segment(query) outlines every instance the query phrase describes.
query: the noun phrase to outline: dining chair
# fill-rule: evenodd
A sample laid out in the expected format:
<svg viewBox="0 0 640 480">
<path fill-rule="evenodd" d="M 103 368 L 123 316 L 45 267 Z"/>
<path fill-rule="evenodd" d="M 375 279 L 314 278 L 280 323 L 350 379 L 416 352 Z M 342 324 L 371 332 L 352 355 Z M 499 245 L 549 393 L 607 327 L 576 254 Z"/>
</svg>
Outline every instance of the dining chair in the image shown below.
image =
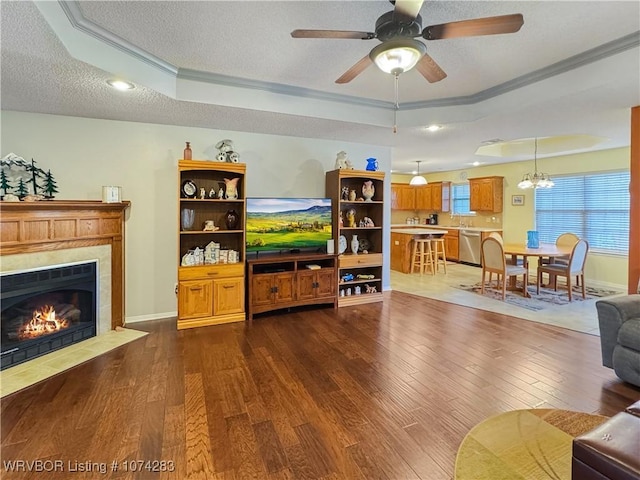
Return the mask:
<svg viewBox="0 0 640 480">
<path fill-rule="evenodd" d="M 481 294 L 484 294 L 486 273 L 489 273 L 489 284 L 491 281 L 492 273 L 496 273 L 498 277 L 498 282 L 502 281 L 502 300 L 506 300 L 506 290 L 507 278 L 522 275 L 523 277 L 523 287 L 522 291 L 524 296 L 527 297 L 528 275 L 528 264 L 520 265 L 516 265 L 508 264 L 505 256 L 502 242 L 498 239 L 492 236 L 488 236 L 482 241 L 481 248 L 482 277 L 481 288 Z"/>
<path fill-rule="evenodd" d="M 578 242 L 580 238 L 574 233 L 567 232 L 561 234 L 557 237 L 555 242 L 556 246 L 574 246 Z M 546 265 L 551 264 L 568 264 L 569 260 L 569 256 L 563 256 L 561 257 L 544 257 L 540 258 L 540 264 Z M 579 279 L 577 276 L 576 283 L 579 287 L 580 283 Z M 550 281 L 553 285 L 554 280 L 550 277 Z"/>
<path fill-rule="evenodd" d="M 544 265 L 539 265 L 537 271 L 537 293 L 540 294 L 540 286 L 543 273 L 547 273 L 551 278 L 555 278 L 554 286 L 554 290 L 557 290 L 557 276 L 566 277 L 569 301 L 572 301 L 572 290 L 571 279 L 574 275 L 581 281 L 576 284 L 582 287 L 582 295 L 586 300 L 586 294 L 584 280 L 584 267 L 589 248 L 587 240 L 580 239 L 573 247 L 567 263 L 555 263 Z"/>
</svg>

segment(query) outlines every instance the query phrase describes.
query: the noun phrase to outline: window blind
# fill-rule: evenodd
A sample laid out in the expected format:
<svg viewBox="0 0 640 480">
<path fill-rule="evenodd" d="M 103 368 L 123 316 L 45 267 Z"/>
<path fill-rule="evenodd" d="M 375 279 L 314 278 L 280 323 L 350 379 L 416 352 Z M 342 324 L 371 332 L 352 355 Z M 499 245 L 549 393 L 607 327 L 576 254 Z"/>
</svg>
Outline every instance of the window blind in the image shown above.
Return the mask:
<svg viewBox="0 0 640 480">
<path fill-rule="evenodd" d="M 468 183 L 463 184 L 452 184 L 452 214 L 458 214 L 465 215 L 470 214 L 470 188 Z"/>
<path fill-rule="evenodd" d="M 627 253 L 629 242 L 629 219 L 630 197 L 629 193 L 630 173 L 626 171 L 553 177 L 555 186 L 549 189 L 535 189 L 535 223 L 542 242 L 555 243 L 555 239 L 562 233 L 571 232 L 588 241 L 591 250 L 615 253 Z"/>
</svg>

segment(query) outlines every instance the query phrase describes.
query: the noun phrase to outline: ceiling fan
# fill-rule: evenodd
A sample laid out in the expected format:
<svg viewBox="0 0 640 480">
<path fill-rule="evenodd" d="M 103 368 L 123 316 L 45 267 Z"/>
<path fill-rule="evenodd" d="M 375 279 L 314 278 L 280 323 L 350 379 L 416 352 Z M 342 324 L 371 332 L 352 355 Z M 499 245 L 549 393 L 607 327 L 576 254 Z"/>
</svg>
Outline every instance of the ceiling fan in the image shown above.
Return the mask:
<svg viewBox="0 0 640 480">
<path fill-rule="evenodd" d="M 292 38 L 322 38 L 370 40 L 377 39 L 382 42 L 371 50 L 371 52 L 356 63 L 337 79 L 336 84 L 348 83 L 361 73 L 374 61 L 381 70 L 397 76 L 415 66 L 425 79 L 432 84 L 445 78 L 446 74 L 440 67 L 426 52 L 426 44 L 414 39 L 420 37 L 425 40 L 436 40 L 460 37 L 513 33 L 518 31 L 524 23 L 523 15 L 517 14 L 489 17 L 432 25 L 422 28 L 422 19 L 419 13 L 424 0 L 389 0 L 394 6 L 393 10 L 385 13 L 377 19 L 374 32 L 333 30 L 318 30 L 298 29 L 291 32 Z"/>
</svg>

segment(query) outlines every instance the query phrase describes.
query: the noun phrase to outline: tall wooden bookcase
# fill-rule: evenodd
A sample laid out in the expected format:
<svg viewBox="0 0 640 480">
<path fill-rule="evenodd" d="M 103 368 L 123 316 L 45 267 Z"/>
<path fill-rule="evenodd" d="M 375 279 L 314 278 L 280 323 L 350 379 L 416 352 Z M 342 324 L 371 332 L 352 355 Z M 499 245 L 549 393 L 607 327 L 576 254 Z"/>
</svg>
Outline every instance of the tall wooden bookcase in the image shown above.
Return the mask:
<svg viewBox="0 0 640 480">
<path fill-rule="evenodd" d="M 385 172 L 341 169 L 326 172 L 326 196 L 333 199 L 333 238 L 338 258 L 338 307 L 382 301 L 383 248 L 384 216 L 384 186 Z M 364 201 L 363 184 L 370 180 L 375 188 L 375 194 L 370 201 Z M 355 234 L 360 241 L 360 248 L 357 254 L 352 252 L 351 242 Z M 355 213 L 355 226 L 349 226 L 350 209 Z M 342 193 L 347 192 L 352 195 L 351 191 L 355 191 L 356 200 L 350 199 Z M 364 226 L 365 217 L 370 218 L 374 226 Z M 365 246 L 368 253 L 362 252 Z M 374 289 L 375 293 L 366 292 Z"/>
<path fill-rule="evenodd" d="M 245 320 L 245 236 L 244 225 L 246 213 L 245 196 L 246 164 L 193 160 L 178 160 L 178 183 L 177 188 L 179 196 L 178 221 L 178 296 L 178 329 L 182 329 Z M 237 179 L 238 199 L 219 197 L 220 191 L 226 193 L 225 179 Z M 206 252 L 205 258 L 197 258 L 193 261 L 183 261 L 185 255 L 195 252 L 196 247 Z M 230 229 L 225 222 L 227 212 L 232 210 L 237 214 L 237 224 Z M 205 221 L 214 220 L 216 231 L 204 231 Z M 188 226 L 182 217 L 193 217 L 193 224 Z M 194 212 L 188 216 L 184 210 Z"/>
</svg>

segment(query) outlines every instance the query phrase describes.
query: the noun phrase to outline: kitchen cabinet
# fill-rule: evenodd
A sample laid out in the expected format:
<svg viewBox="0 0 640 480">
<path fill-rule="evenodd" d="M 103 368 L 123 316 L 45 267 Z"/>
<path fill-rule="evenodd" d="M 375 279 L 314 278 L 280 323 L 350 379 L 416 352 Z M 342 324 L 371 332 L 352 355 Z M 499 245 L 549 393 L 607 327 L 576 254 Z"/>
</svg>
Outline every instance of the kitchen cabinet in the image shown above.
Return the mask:
<svg viewBox="0 0 640 480">
<path fill-rule="evenodd" d="M 489 177 L 481 177 L 469 179 L 470 191 L 470 211 L 478 211 L 495 213 L 499 213 L 503 211 L 503 177 L 495 176 Z"/>
<path fill-rule="evenodd" d="M 392 184 L 391 189 L 391 208 L 397 210 L 415 210 L 416 202 L 416 191 L 418 187 L 411 186 L 407 184 Z"/>
<path fill-rule="evenodd" d="M 382 301 L 383 242 L 384 232 L 384 172 L 356 170 L 339 169 L 325 173 L 325 195 L 333 200 L 333 239 L 339 254 L 338 259 L 338 307 Z M 375 190 L 374 196 L 368 201 L 354 201 L 343 198 L 342 191 L 353 191 L 362 192 L 364 182 L 370 181 Z M 395 200 L 407 201 L 408 196 L 400 197 L 410 191 L 412 196 L 414 187 L 403 185 L 396 192 Z M 355 236 L 360 240 L 360 247 L 356 253 L 351 250 L 351 242 Z M 354 217 L 354 224 L 350 226 L 347 220 Z M 366 223 L 365 218 L 371 219 Z"/>
<path fill-rule="evenodd" d="M 445 243 L 445 253 L 447 260 L 455 261 L 459 260 L 459 230 L 448 230 L 448 233 L 444 235 Z"/>
<path fill-rule="evenodd" d="M 245 320 L 245 271 L 244 267 L 245 245 L 244 219 L 245 215 L 245 181 L 246 165 L 239 163 L 222 163 L 198 160 L 178 160 L 178 255 L 177 259 L 178 276 L 177 300 L 178 312 L 177 328 L 182 329 Z M 235 179 L 238 194 L 231 198 L 219 197 L 219 191 L 225 192 L 225 179 Z M 225 223 L 225 218 L 233 216 L 237 222 Z M 207 222 L 214 222 L 212 228 L 203 228 Z M 198 256 L 196 249 L 204 253 Z"/>
<path fill-rule="evenodd" d="M 451 182 L 434 182 L 423 186 L 411 186 L 407 184 L 392 184 L 392 209 L 399 210 L 417 210 L 446 212 L 450 211 L 450 198 Z"/>
</svg>

